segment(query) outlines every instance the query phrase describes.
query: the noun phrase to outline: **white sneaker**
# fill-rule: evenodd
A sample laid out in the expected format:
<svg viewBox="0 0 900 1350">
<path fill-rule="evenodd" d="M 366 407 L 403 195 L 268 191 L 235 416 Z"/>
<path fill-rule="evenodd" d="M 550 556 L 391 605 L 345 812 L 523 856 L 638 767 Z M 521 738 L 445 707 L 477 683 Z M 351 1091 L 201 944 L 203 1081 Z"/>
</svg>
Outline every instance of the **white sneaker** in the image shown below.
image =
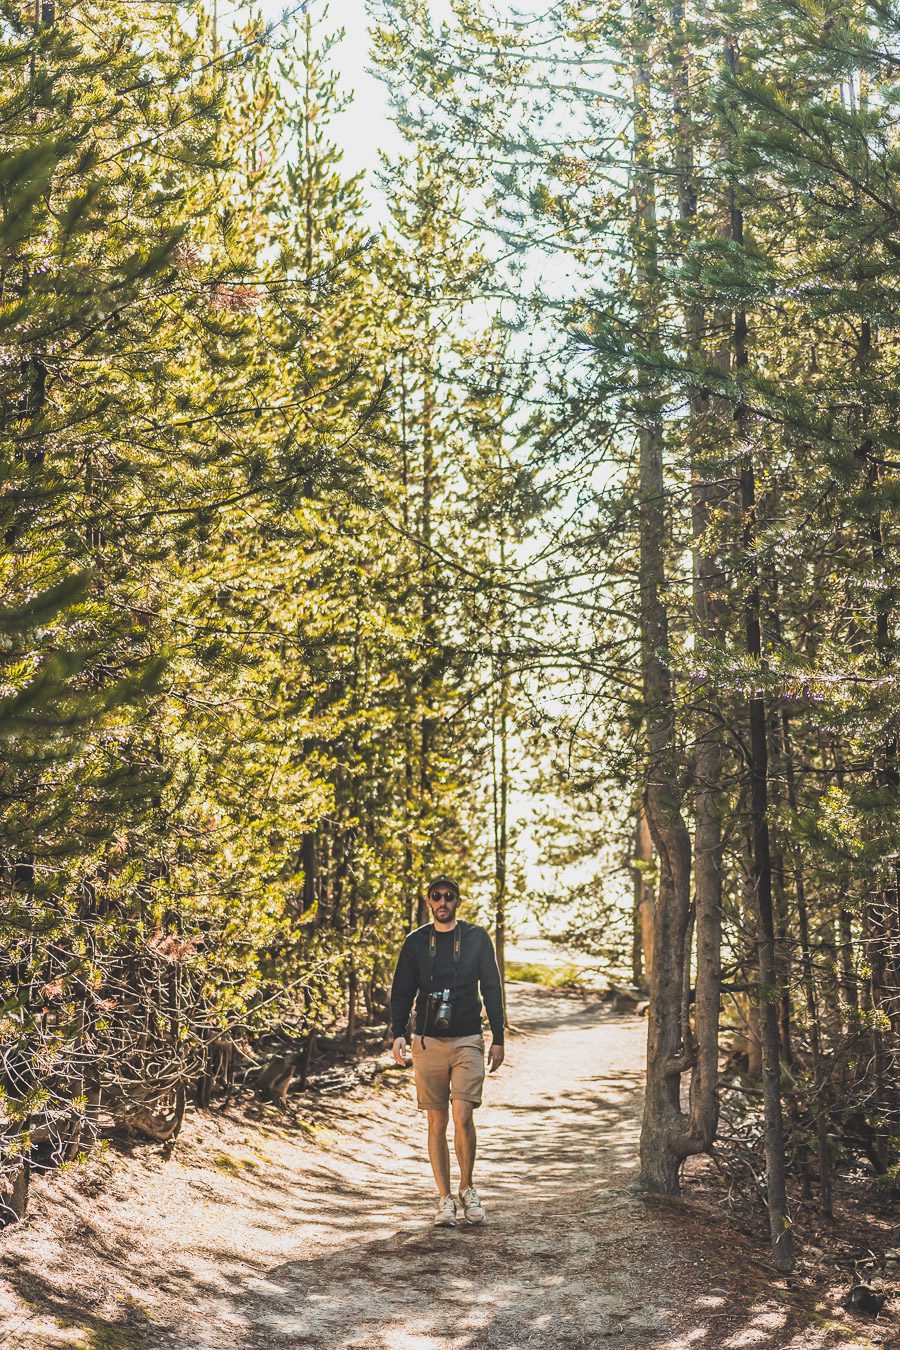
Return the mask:
<svg viewBox="0 0 900 1350">
<path fill-rule="evenodd" d="M 447 1196 L 440 1199 L 432 1226 L 447 1227 L 454 1227 L 457 1225 L 456 1210 L 456 1205 L 452 1196 L 448 1194 Z"/>
<path fill-rule="evenodd" d="M 470 1224 L 482 1224 L 485 1219 L 485 1211 L 477 1191 L 473 1185 L 459 1192 L 459 1199 L 463 1209 L 465 1221 Z"/>
</svg>

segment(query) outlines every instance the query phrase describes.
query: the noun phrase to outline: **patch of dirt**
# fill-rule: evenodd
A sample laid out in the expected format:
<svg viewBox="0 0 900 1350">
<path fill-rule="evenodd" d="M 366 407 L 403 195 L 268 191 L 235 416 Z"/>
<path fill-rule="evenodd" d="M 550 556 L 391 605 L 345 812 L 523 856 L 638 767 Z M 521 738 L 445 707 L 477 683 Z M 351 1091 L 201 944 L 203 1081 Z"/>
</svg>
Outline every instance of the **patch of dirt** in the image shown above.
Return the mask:
<svg viewBox="0 0 900 1350">
<path fill-rule="evenodd" d="M 729 1224 L 728 1215 L 692 1201 L 642 1200 L 628 1190 L 635 1173 L 646 1024 L 614 1013 L 596 999 L 513 985 L 509 1003 L 516 1026 L 503 1068 L 487 1082 L 485 1104 L 478 1113 L 479 1159 L 476 1178 L 489 1214 L 485 1228 L 432 1229 L 432 1184 L 409 1074 L 395 1069 L 341 1100 L 327 1100 L 291 1126 L 271 1111 L 190 1114 L 172 1159 L 164 1161 L 156 1148 L 107 1149 L 75 1169 L 34 1182 L 29 1219 L 0 1236 L 5 1261 L 0 1300 L 2 1350 L 50 1350 L 75 1346 L 97 1350 L 300 1350 L 577 1350 L 614 1345 L 619 1350 L 742 1350 L 859 1350 L 894 1345 L 887 1322 L 866 1323 L 766 1270 L 759 1247 Z"/>
</svg>

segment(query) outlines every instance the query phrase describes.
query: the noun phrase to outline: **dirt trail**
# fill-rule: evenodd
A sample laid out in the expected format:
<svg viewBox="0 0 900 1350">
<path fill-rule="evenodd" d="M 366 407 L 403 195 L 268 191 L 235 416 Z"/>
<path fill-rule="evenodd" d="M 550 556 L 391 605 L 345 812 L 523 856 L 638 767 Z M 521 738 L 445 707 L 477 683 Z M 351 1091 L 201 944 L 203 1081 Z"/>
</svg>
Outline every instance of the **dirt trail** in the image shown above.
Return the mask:
<svg viewBox="0 0 900 1350">
<path fill-rule="evenodd" d="M 398 1071 L 317 1113 L 315 1132 L 288 1131 L 243 1120 L 194 1117 L 172 1161 L 107 1154 L 65 1176 L 40 1181 L 29 1221 L 2 1236 L 6 1276 L 0 1293 L 3 1350 L 77 1346 L 108 1350 L 300 1350 L 575 1350 L 611 1345 L 623 1350 L 837 1349 L 890 1344 L 886 1329 L 871 1336 L 771 1280 L 758 1263 L 760 1253 L 732 1230 L 725 1215 L 713 1231 L 680 1202 L 644 1202 L 628 1192 L 634 1174 L 646 1024 L 634 1018 L 613 1016 L 598 1003 L 517 986 L 510 1007 L 517 1026 L 502 1070 L 489 1080 L 479 1126 L 478 1182 L 489 1214 L 484 1229 L 435 1230 L 431 1226 L 432 1188 L 409 1077 Z"/>
</svg>

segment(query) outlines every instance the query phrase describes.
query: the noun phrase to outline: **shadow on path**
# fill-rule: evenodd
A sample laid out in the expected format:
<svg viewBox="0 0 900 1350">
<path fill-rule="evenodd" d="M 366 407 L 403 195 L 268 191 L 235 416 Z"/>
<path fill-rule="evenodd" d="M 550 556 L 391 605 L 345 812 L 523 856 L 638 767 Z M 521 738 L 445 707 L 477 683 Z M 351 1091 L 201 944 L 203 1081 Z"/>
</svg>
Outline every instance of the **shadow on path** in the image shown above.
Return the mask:
<svg viewBox="0 0 900 1350">
<path fill-rule="evenodd" d="M 582 1350 L 614 1344 L 619 1350 L 852 1350 L 874 1344 L 774 1289 L 749 1246 L 722 1218 L 701 1223 L 684 1203 L 641 1201 L 627 1190 L 635 1172 L 646 1023 L 611 1013 L 600 1003 L 517 985 L 510 1000 L 516 1030 L 502 1071 L 490 1078 L 480 1112 L 477 1180 L 489 1213 L 484 1229 L 435 1230 L 430 1224 L 432 1183 L 425 1155 L 423 1118 L 413 1109 L 411 1077 L 398 1071 L 346 1101 L 325 1103 L 318 1117 L 323 1130 L 314 1143 L 286 1134 L 283 1153 L 223 1183 L 208 1158 L 180 1172 L 190 1217 L 181 1227 L 177 1202 L 162 1194 L 143 1231 L 102 1222 L 101 1198 L 72 1202 L 93 1255 L 116 1292 L 94 1306 L 77 1295 L 77 1276 L 19 1256 L 7 1273 L 9 1285 L 80 1333 L 78 1339 L 0 1338 L 4 1350 L 72 1344 L 102 1350 L 300 1350 Z M 250 1141 L 274 1150 L 274 1132 Z M 179 1173 L 158 1173 L 176 1184 Z"/>
</svg>

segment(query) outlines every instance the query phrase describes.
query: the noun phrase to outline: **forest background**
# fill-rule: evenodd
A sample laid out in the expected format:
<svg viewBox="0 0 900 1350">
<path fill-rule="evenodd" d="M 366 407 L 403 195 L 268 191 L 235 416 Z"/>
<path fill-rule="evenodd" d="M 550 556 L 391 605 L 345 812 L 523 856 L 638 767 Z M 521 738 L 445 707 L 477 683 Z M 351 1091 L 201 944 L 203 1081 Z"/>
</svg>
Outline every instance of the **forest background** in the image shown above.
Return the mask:
<svg viewBox="0 0 900 1350">
<path fill-rule="evenodd" d="M 311 2 L 275 18 L 238 7 L 2 4 L 2 442 L 5 464 L 2 629 L 2 1168 L 8 1216 L 23 1212 L 30 1168 L 75 1159 L 112 1120 L 174 1139 L 190 1097 L 204 1107 L 240 1080 L 279 1098 L 305 1082 L 322 1039 L 380 1024 L 397 942 L 420 917 L 422 878 L 435 869 L 456 873 L 505 952 L 510 896 L 650 995 L 641 1184 L 671 1194 L 688 1156 L 710 1150 L 766 1205 L 775 1264 L 791 1268 L 796 1202 L 829 1219 L 839 1181 L 876 1206 L 897 1187 L 900 1126 L 900 877 L 897 652 L 897 13 L 892 5 L 718 0 L 713 6 L 563 3 L 532 9 L 383 0 L 371 5 L 373 66 L 388 90 L 396 130 L 372 188 L 342 165 L 335 18 Z M 533 801 L 529 844 L 517 847 L 513 789 Z"/>
</svg>

